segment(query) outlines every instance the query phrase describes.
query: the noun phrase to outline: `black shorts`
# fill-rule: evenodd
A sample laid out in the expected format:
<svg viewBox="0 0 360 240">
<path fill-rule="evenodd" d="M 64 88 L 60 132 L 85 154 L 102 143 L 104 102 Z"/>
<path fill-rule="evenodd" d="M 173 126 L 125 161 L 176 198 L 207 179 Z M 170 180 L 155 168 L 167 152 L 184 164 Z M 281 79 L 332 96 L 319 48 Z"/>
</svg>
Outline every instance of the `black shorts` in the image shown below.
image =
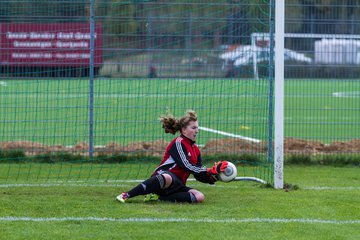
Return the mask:
<svg viewBox="0 0 360 240">
<path fill-rule="evenodd" d="M 183 183 L 176 175 L 170 172 L 166 171 L 162 171 L 156 174 L 157 175 L 167 174 L 170 175 L 172 179 L 172 183 L 171 184 L 168 188 L 159 190 L 160 191 L 154 192 L 160 196 L 166 196 L 179 192 L 188 192 L 193 188 L 188 187 L 185 185 Z"/>
</svg>

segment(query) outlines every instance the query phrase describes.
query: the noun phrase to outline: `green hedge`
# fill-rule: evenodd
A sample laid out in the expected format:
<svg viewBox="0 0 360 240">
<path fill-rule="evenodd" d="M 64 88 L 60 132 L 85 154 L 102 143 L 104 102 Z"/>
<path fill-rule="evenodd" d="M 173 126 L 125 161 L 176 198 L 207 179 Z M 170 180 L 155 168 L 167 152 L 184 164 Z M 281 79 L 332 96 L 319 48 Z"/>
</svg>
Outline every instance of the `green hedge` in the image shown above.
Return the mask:
<svg viewBox="0 0 360 240">
<path fill-rule="evenodd" d="M 141 161 L 149 163 L 157 163 L 161 161 L 161 157 L 148 155 L 137 154 L 102 155 L 95 156 L 90 160 L 89 156 L 84 156 L 76 154 L 66 153 L 61 152 L 57 153 L 41 154 L 33 156 L 26 156 L 24 151 L 20 150 L 0 150 L 0 163 L 25 163 L 32 162 L 41 163 L 80 162 L 103 163 L 142 162 Z M 291 165 L 318 165 L 341 166 L 360 166 L 360 154 L 325 154 L 321 155 L 293 154 L 285 156 L 284 164 Z M 215 154 L 213 155 L 207 155 L 203 156 L 204 164 L 208 165 L 217 161 L 226 160 L 245 165 L 257 165 L 262 162 L 260 155 L 252 154 L 242 154 L 238 155 L 228 154 Z"/>
</svg>

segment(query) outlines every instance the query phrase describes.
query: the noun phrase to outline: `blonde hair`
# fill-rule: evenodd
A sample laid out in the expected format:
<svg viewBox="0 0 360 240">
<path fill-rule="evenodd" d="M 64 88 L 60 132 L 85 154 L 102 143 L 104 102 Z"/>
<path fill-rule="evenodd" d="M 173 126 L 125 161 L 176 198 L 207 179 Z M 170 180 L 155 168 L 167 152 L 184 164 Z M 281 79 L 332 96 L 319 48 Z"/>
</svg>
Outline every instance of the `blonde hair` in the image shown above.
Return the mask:
<svg viewBox="0 0 360 240">
<path fill-rule="evenodd" d="M 195 111 L 191 110 L 187 110 L 186 114 L 178 119 L 176 118 L 170 113 L 169 112 L 165 115 L 160 117 L 160 121 L 165 131 L 165 133 L 169 133 L 174 134 L 179 131 L 183 128 L 189 125 L 190 122 L 197 121 L 197 115 Z"/>
</svg>

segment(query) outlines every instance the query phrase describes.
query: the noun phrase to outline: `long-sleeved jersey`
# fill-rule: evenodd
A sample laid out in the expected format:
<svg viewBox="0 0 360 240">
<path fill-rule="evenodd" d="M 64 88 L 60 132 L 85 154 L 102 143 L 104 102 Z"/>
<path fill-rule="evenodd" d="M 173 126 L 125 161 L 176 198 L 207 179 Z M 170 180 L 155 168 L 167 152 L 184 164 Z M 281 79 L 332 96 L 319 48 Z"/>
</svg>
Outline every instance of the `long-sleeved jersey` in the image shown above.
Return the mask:
<svg viewBox="0 0 360 240">
<path fill-rule="evenodd" d="M 174 139 L 167 147 L 163 158 L 161 162 L 155 170 L 154 173 L 155 174 L 161 171 L 168 171 L 174 173 L 185 184 L 190 174 L 193 174 L 196 179 L 202 182 L 207 183 L 213 184 L 214 180 L 207 171 L 206 167 L 202 165 L 201 153 L 196 143 L 183 135 L 180 136 Z"/>
</svg>

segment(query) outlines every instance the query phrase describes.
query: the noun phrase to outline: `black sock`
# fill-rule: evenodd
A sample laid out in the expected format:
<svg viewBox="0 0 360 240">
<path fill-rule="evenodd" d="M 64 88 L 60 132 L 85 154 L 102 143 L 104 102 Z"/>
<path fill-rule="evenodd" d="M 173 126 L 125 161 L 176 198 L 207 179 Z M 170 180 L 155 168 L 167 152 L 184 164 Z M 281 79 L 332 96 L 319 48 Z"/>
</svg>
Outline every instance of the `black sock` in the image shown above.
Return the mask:
<svg viewBox="0 0 360 240">
<path fill-rule="evenodd" d="M 165 185 L 165 180 L 163 176 L 161 175 L 156 175 L 146 180 L 132 189 L 128 192 L 129 196 L 130 197 L 134 197 L 140 195 L 144 195 L 150 193 L 152 193 L 163 188 Z"/>
<path fill-rule="evenodd" d="M 194 195 L 190 192 L 180 192 L 165 196 L 160 196 L 160 198 L 159 199 L 163 201 L 178 202 L 183 202 L 192 203 L 196 202 L 196 199 Z"/>
</svg>

